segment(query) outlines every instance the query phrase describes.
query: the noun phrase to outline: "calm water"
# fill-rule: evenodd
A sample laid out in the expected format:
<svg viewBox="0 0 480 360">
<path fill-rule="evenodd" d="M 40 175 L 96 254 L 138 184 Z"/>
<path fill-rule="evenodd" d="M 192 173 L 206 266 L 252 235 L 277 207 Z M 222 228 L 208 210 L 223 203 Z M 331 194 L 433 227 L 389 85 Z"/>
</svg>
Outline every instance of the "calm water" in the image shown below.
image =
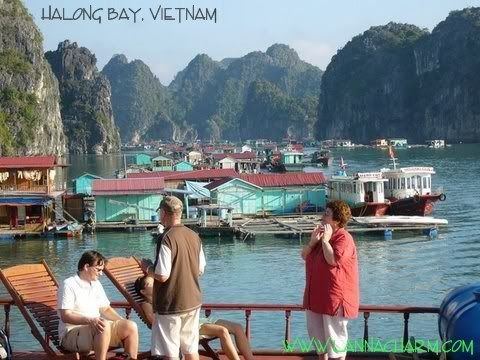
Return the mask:
<svg viewBox="0 0 480 360">
<path fill-rule="evenodd" d="M 450 223 L 448 229 L 441 230 L 438 238 L 432 239 L 416 234 L 395 234 L 392 240 L 385 241 L 380 237 L 356 236 L 359 257 L 361 286 L 361 303 L 366 304 L 402 304 L 438 306 L 447 292 L 452 288 L 478 281 L 480 277 L 480 169 L 480 145 L 458 145 L 445 149 L 426 149 L 422 148 L 399 150 L 400 166 L 434 166 L 437 173 L 433 179 L 434 189 L 442 187 L 447 195 L 447 201 L 437 204 L 435 216 L 448 219 Z M 257 238 L 254 243 L 243 243 L 238 241 L 219 239 L 203 240 L 207 261 L 207 270 L 201 281 L 205 302 L 243 303 L 301 303 L 304 284 L 304 269 L 299 254 L 302 245 L 299 241 L 265 236 Z M 0 240 L 0 267 L 6 267 L 17 263 L 38 262 L 44 257 L 60 280 L 73 274 L 80 254 L 87 249 L 96 249 L 108 257 L 132 255 L 151 258 L 154 246 L 148 233 L 103 232 L 92 236 L 86 235 L 80 240 Z M 252 334 L 254 347 L 280 347 L 283 334 L 284 322 L 282 313 L 254 313 L 252 317 Z M 74 178 L 85 171 L 110 178 L 115 168 L 122 166 L 122 156 L 77 156 L 70 159 L 69 177 Z M 386 151 L 369 149 L 334 151 L 335 158 L 343 157 L 350 170 L 375 170 L 388 165 Z M 374 315 L 370 316 L 370 335 L 384 339 L 399 338 L 402 334 L 402 316 Z M 12 337 L 15 350 L 39 348 L 16 309 L 12 310 Z M 411 318 L 411 335 L 421 339 L 437 338 L 436 316 L 414 314 Z M 292 326 L 293 336 L 306 336 L 303 313 L 294 313 Z M 351 322 L 350 329 L 351 338 L 360 338 L 363 330 L 361 319 Z M 122 299 L 104 277 L 102 281 L 111 299 Z M 149 333 L 141 324 L 142 349 L 148 349 Z M 215 314 L 236 321 L 243 321 L 243 313 Z M 0 284 L 0 297 L 5 297 L 5 290 Z M 0 311 L 0 321 L 3 326 L 3 311 Z"/>
</svg>

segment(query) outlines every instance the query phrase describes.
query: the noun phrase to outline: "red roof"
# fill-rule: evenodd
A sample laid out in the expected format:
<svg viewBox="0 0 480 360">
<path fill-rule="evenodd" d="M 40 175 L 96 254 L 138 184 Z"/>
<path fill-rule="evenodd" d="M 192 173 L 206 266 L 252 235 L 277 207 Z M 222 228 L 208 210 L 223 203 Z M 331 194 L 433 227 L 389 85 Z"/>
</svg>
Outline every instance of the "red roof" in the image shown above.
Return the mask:
<svg viewBox="0 0 480 360">
<path fill-rule="evenodd" d="M 252 184 L 262 187 L 275 187 L 294 186 L 319 185 L 325 183 L 326 179 L 322 172 L 317 172 L 313 173 L 296 173 L 274 174 L 240 174 L 239 177 L 241 179 Z"/>
<path fill-rule="evenodd" d="M 222 154 L 213 154 L 213 158 L 216 160 L 221 160 L 227 157 L 231 158 L 235 160 L 247 160 L 256 159 L 257 157 L 256 153 L 252 152 L 242 152 L 244 153 Z"/>
<path fill-rule="evenodd" d="M 111 195 L 134 194 L 143 194 L 160 193 L 165 187 L 164 178 L 158 177 L 156 178 L 130 179 L 100 179 L 92 181 L 92 195 Z"/>
<path fill-rule="evenodd" d="M 156 171 L 152 172 L 148 171 L 150 172 L 129 173 L 127 173 L 127 178 L 155 178 L 164 177 L 172 174 L 188 172 L 189 171 Z"/>
<path fill-rule="evenodd" d="M 51 168 L 57 166 L 56 157 L 54 156 L 20 156 L 18 157 L 0 157 L 0 168 Z"/>
<path fill-rule="evenodd" d="M 203 169 L 205 170 L 183 171 L 165 171 L 142 173 L 131 173 L 127 175 L 129 179 L 138 178 L 157 178 L 162 177 L 166 180 L 212 180 L 217 179 L 234 177 L 238 177 L 238 173 L 232 169 Z"/>
</svg>

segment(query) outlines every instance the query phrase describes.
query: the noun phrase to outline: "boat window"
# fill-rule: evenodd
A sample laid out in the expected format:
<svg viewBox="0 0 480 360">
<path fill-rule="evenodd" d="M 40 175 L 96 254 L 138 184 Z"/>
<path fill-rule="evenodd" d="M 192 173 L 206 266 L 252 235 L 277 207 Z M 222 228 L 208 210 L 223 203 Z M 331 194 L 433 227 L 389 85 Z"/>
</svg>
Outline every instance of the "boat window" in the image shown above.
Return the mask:
<svg viewBox="0 0 480 360">
<path fill-rule="evenodd" d="M 416 187 L 415 180 L 415 176 L 412 176 L 411 179 L 412 189 L 415 189 Z"/>
<path fill-rule="evenodd" d="M 431 188 L 431 177 L 426 178 L 428 179 L 428 187 Z"/>
<path fill-rule="evenodd" d="M 426 189 L 427 187 L 427 177 L 423 177 L 423 188 Z"/>
<path fill-rule="evenodd" d="M 411 189 L 411 179 L 409 178 L 407 178 L 407 189 Z"/>
<path fill-rule="evenodd" d="M 356 193 L 357 191 L 356 183 L 354 183 L 353 186 L 353 192 Z"/>
<path fill-rule="evenodd" d="M 401 189 L 405 189 L 405 178 L 402 177 L 401 180 Z"/>
<path fill-rule="evenodd" d="M 398 180 L 396 182 L 398 183 L 396 185 L 398 186 L 395 188 L 400 189 L 400 178 L 395 179 Z"/>
<path fill-rule="evenodd" d="M 375 182 L 371 185 L 373 185 L 373 191 L 376 192 L 377 190 L 377 185 L 376 187 L 377 183 Z"/>
</svg>

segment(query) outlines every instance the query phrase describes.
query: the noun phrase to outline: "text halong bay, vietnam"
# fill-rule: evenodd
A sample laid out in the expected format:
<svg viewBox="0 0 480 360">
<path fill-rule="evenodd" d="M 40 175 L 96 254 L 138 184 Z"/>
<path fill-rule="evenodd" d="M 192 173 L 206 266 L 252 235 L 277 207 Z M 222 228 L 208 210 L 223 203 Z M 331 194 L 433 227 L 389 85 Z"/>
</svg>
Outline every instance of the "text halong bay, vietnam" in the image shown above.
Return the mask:
<svg viewBox="0 0 480 360">
<path fill-rule="evenodd" d="M 193 5 L 190 7 L 166 7 L 160 6 L 153 8 L 115 8 L 111 7 L 107 8 L 95 8 L 91 6 L 72 9 L 64 8 L 58 8 L 50 5 L 42 9 L 41 19 L 52 21 L 92 21 L 100 24 L 106 21 L 116 21 L 137 23 L 148 20 L 159 21 L 171 21 L 179 23 L 191 21 L 206 21 L 217 22 L 217 8 L 203 8 Z"/>
</svg>

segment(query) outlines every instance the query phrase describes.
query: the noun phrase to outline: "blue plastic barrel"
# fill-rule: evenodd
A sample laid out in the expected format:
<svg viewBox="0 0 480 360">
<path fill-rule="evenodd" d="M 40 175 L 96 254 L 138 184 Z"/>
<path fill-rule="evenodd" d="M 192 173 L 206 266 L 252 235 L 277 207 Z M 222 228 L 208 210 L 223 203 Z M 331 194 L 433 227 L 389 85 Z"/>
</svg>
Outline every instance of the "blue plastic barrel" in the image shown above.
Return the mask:
<svg viewBox="0 0 480 360">
<path fill-rule="evenodd" d="M 159 218 L 158 214 L 153 214 L 155 215 L 151 215 L 151 221 L 154 222 L 159 222 Z"/>
<path fill-rule="evenodd" d="M 444 299 L 439 310 L 439 333 L 446 350 L 449 360 L 467 360 L 480 359 L 480 283 L 454 288 Z M 473 353 L 469 352 L 472 348 Z"/>
</svg>

